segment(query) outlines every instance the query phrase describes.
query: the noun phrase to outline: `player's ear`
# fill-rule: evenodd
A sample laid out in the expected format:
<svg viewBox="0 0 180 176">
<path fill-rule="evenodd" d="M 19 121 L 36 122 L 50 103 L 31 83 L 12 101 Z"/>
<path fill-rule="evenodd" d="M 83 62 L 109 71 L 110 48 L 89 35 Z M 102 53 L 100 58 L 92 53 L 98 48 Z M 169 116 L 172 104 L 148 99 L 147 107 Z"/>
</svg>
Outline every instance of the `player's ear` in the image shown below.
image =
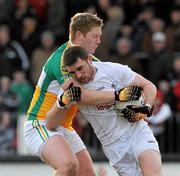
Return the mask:
<svg viewBox="0 0 180 176">
<path fill-rule="evenodd" d="M 75 35 L 76 40 L 78 40 L 82 38 L 83 36 L 83 34 L 79 31 L 77 31 Z"/>
<path fill-rule="evenodd" d="M 90 55 L 88 55 L 88 59 L 87 60 L 90 65 L 92 62 L 92 56 Z"/>
</svg>

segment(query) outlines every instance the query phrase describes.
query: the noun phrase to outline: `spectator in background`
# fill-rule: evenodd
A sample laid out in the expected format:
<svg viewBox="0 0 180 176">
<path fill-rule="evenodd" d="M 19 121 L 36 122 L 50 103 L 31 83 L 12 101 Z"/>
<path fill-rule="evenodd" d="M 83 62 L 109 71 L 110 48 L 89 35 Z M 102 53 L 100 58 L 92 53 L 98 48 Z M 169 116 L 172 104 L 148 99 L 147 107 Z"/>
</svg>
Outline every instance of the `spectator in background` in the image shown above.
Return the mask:
<svg viewBox="0 0 180 176">
<path fill-rule="evenodd" d="M 168 80 L 164 79 L 160 80 L 159 79 L 158 85 L 158 89 L 161 93 L 162 91 L 164 101 L 168 104 L 170 105 L 172 110 L 175 110 L 175 99 L 173 93 L 172 87 Z"/>
<path fill-rule="evenodd" d="M 37 16 L 33 14 L 27 14 L 23 19 L 20 33 L 19 40 L 22 45 L 24 48 L 29 58 L 31 58 L 32 53 L 34 49 L 38 47 L 40 45 L 40 41 L 39 37 L 41 32 L 40 26 L 38 24 Z"/>
<path fill-rule="evenodd" d="M 168 33 L 171 33 L 173 36 L 174 43 L 174 47 L 173 50 L 178 52 L 179 50 L 180 52 L 180 7 L 175 7 L 175 9 L 174 7 L 170 13 L 170 24 L 167 29 Z"/>
<path fill-rule="evenodd" d="M 180 112 L 180 81 L 176 82 L 176 83 L 173 88 L 173 92 L 175 99 L 175 110 L 176 112 Z"/>
<path fill-rule="evenodd" d="M 175 105 L 174 108 L 175 111 L 180 111 L 180 55 L 178 54 L 176 54 L 174 59 L 172 68 L 171 73 L 170 71 L 167 75 L 167 78 L 169 81 L 172 88 L 172 90 L 174 98 Z"/>
<path fill-rule="evenodd" d="M 11 121 L 12 123 L 11 115 L 10 113 L 5 111 L 5 112 L 0 113 L 0 155 L 10 155 L 15 153 L 16 147 L 16 134 L 15 129 L 13 129 L 12 125 Z"/>
<path fill-rule="evenodd" d="M 4 100 L 2 95 L 0 95 L 0 112 L 4 111 L 5 109 Z"/>
<path fill-rule="evenodd" d="M 19 104 L 19 100 L 15 93 L 11 90 L 11 81 L 9 77 L 5 76 L 4 76 L 0 78 L 0 93 L 1 101 L 3 104 L 3 108 L 5 108 L 1 110 L 4 110 L 12 112 L 16 112 L 17 110 L 17 108 Z"/>
<path fill-rule="evenodd" d="M 14 0 L 0 0 L 0 23 L 6 21 L 8 24 L 12 25 L 12 19 L 14 7 Z"/>
<path fill-rule="evenodd" d="M 143 71 L 142 70 L 141 65 L 139 60 L 135 58 L 134 57 L 131 51 L 132 44 L 130 40 L 129 39 L 124 37 L 125 38 L 119 38 L 116 44 L 116 51 L 117 55 L 112 60 L 112 62 L 120 63 L 124 65 L 127 65 L 133 69 L 133 71 L 135 71 L 140 74 L 142 74 Z"/>
<path fill-rule="evenodd" d="M 32 56 L 30 62 L 30 77 L 33 84 L 37 84 L 37 82 L 38 80 L 43 66 L 47 60 L 47 59 L 56 48 L 55 43 L 55 37 L 53 33 L 49 31 L 45 31 L 43 32 L 42 33 L 40 38 L 41 44 L 41 45 L 33 51 Z"/>
<path fill-rule="evenodd" d="M 171 116 L 172 118 L 172 111 L 170 105 L 166 102 L 165 101 L 163 91 L 162 93 L 159 89 L 157 92 L 157 95 L 155 101 L 154 108 L 152 116 L 146 119 L 146 120 L 149 124 L 149 125 L 153 132 L 155 136 L 157 136 L 163 133 L 165 129 L 165 121 L 169 119 Z"/>
<path fill-rule="evenodd" d="M 103 20 L 104 21 L 104 25 L 108 20 L 108 13 L 107 15 L 108 10 L 111 6 L 112 5 L 112 1 L 110 0 L 96 0 L 98 1 L 94 1 L 95 7 L 98 14 Z"/>
<path fill-rule="evenodd" d="M 48 1 L 51 1 L 49 0 L 37 0 L 39 1 L 35 0 L 28 0 L 29 4 L 35 9 L 37 16 L 40 22 L 42 22 L 41 24 L 42 26 L 45 20 L 46 20 L 46 16 L 48 5 Z"/>
<path fill-rule="evenodd" d="M 119 30 L 123 21 L 124 17 L 124 13 L 122 8 L 114 5 L 114 6 L 109 7 L 107 11 L 108 19 L 105 24 L 103 28 L 103 33 L 101 39 L 102 41 L 99 47 L 96 51 L 96 53 L 95 53 L 97 57 L 99 56 L 101 58 L 108 58 L 108 56 L 112 54 L 112 51 L 114 51 L 115 43 L 114 45 L 116 38 L 116 34 Z"/>
<path fill-rule="evenodd" d="M 158 18 L 156 18 L 152 19 L 149 23 L 149 29 L 144 35 L 142 46 L 142 50 L 146 52 L 151 52 L 153 50 L 152 47 L 151 42 L 152 44 L 152 38 L 153 34 L 160 32 L 164 33 L 166 37 L 166 42 L 165 40 L 167 48 L 173 50 L 174 44 L 174 42 L 173 37 L 171 32 L 170 34 L 170 32 L 166 30 L 166 26 L 164 21 L 162 19 Z"/>
<path fill-rule="evenodd" d="M 0 24 L 0 76 L 9 76 L 11 77 L 15 70 L 20 69 L 24 70 L 26 72 L 29 67 L 29 62 L 28 57 L 26 54 L 26 53 L 23 48 L 17 41 L 11 40 L 10 28 L 9 27 L 7 24 Z"/>
<path fill-rule="evenodd" d="M 157 32 L 152 35 L 152 45 L 153 51 L 149 53 L 150 57 L 148 65 L 149 69 L 148 74 L 149 72 L 149 79 L 157 86 L 159 80 L 167 78 L 166 77 L 167 73 L 169 73 L 171 69 L 173 60 L 173 55 L 171 51 L 169 50 L 168 49 L 166 43 L 168 42 L 167 39 L 166 34 L 162 32 Z"/>
<path fill-rule="evenodd" d="M 14 11 L 13 22 L 14 20 L 13 30 L 13 34 L 16 40 L 19 40 L 19 38 L 18 38 L 20 35 L 22 29 L 20 28 L 22 28 L 23 18 L 29 14 L 35 15 L 36 13 L 35 9 L 28 3 L 28 0 L 17 0 L 16 3 Z"/>
<path fill-rule="evenodd" d="M 48 1 L 47 18 L 47 29 L 53 32 L 57 40 L 56 42 L 59 44 L 65 42 L 66 30 L 68 27 L 68 23 L 66 26 L 66 20 L 65 22 L 66 14 L 66 2 L 63 0 L 50 0 Z"/>
<path fill-rule="evenodd" d="M 117 43 L 117 40 L 120 38 L 125 38 L 129 39 L 132 43 L 133 41 L 133 29 L 130 23 L 126 21 L 123 21 L 122 25 L 120 26 L 118 32 L 116 34 L 116 39 L 114 43 Z M 117 44 L 114 44 L 114 48 L 117 49 L 115 45 Z"/>
<path fill-rule="evenodd" d="M 144 36 L 147 31 L 149 31 L 149 25 L 150 21 L 152 21 L 155 17 L 155 12 L 153 7 L 151 6 L 145 6 L 143 9 L 133 21 L 132 24 L 133 32 L 134 40 L 133 38 L 134 46 L 134 51 L 142 51 L 141 45 L 138 44 L 142 43 Z"/>
<path fill-rule="evenodd" d="M 34 91 L 32 86 L 26 78 L 26 76 L 24 72 L 22 71 L 16 71 L 13 75 L 13 80 L 11 86 L 11 90 L 15 93 L 19 100 L 19 104 L 17 110 L 17 112 L 21 114 L 22 113 L 26 113 L 29 106 L 32 98 L 33 92 Z"/>
<path fill-rule="evenodd" d="M 175 54 L 174 58 L 171 70 L 167 75 L 167 78 L 171 85 L 172 86 L 174 86 L 176 82 L 180 81 L 180 53 L 176 55 Z"/>
</svg>

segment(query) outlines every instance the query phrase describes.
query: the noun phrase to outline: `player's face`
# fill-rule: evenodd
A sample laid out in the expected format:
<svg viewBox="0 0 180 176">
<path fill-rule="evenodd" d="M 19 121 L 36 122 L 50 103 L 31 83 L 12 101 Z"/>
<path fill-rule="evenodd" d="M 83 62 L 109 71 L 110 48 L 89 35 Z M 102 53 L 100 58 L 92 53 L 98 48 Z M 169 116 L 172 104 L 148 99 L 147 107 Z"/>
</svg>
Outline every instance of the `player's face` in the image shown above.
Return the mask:
<svg viewBox="0 0 180 176">
<path fill-rule="evenodd" d="M 89 54 L 93 54 L 99 45 L 101 41 L 101 38 L 100 40 L 102 33 L 101 27 L 93 27 L 89 32 L 84 35 L 83 34 L 79 41 L 79 46 L 83 47 L 88 53 Z"/>
<path fill-rule="evenodd" d="M 79 58 L 76 63 L 71 66 L 67 66 L 67 69 L 71 76 L 79 82 L 79 83 L 84 84 L 88 83 L 92 78 L 94 74 L 94 70 L 91 64 L 91 60 L 83 60 Z"/>
</svg>

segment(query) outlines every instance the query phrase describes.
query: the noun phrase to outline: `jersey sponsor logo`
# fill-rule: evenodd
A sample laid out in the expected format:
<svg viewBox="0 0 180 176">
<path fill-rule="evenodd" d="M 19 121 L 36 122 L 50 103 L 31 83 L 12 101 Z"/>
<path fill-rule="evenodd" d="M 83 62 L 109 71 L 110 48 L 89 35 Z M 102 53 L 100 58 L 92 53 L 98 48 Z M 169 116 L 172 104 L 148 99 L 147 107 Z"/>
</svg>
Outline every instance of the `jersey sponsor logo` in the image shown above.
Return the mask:
<svg viewBox="0 0 180 176">
<path fill-rule="evenodd" d="M 101 86 L 103 87 L 100 87 L 95 90 L 100 91 L 106 88 L 105 87 L 105 86 Z"/>
<path fill-rule="evenodd" d="M 97 105 L 97 110 L 99 111 L 110 110 L 113 104 L 107 104 L 103 105 Z"/>
</svg>

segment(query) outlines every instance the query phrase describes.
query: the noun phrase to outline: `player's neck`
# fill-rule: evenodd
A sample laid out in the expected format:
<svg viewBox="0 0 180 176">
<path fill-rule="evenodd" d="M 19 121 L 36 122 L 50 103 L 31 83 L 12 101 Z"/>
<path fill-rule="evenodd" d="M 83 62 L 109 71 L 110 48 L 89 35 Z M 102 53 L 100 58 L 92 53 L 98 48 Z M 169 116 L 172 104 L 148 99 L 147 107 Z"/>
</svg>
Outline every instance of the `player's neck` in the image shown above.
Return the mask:
<svg viewBox="0 0 180 176">
<path fill-rule="evenodd" d="M 92 75 L 91 80 L 93 80 L 96 74 L 97 70 L 97 69 L 93 64 L 92 66 Z"/>
</svg>

